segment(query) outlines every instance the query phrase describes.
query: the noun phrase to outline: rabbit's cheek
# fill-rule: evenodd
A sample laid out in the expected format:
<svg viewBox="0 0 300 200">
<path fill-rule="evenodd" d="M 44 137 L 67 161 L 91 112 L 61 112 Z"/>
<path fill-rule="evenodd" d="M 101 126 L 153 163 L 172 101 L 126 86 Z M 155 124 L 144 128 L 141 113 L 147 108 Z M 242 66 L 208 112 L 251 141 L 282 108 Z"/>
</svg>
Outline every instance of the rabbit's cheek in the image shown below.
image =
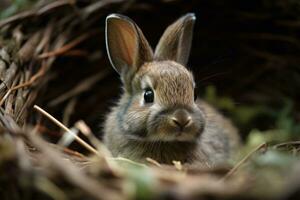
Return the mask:
<svg viewBox="0 0 300 200">
<path fill-rule="evenodd" d="M 123 127 L 127 129 L 123 131 L 125 131 L 128 134 L 133 134 L 142 137 L 146 137 L 147 133 L 147 132 L 145 129 L 146 126 L 149 113 L 149 108 L 144 106 L 140 106 L 139 101 L 140 100 L 136 99 L 132 101 L 132 103 L 128 109 L 126 113 L 124 113 L 123 120 Z"/>
<path fill-rule="evenodd" d="M 147 125 L 147 129 L 149 133 L 149 137 L 150 139 L 152 138 L 159 139 L 159 140 L 163 138 L 164 134 L 162 133 L 167 132 L 167 130 L 163 128 L 165 127 L 163 126 L 162 125 L 168 122 L 165 119 L 165 118 L 158 114 L 160 112 L 158 111 L 151 110 L 151 111 L 148 118 Z"/>
</svg>

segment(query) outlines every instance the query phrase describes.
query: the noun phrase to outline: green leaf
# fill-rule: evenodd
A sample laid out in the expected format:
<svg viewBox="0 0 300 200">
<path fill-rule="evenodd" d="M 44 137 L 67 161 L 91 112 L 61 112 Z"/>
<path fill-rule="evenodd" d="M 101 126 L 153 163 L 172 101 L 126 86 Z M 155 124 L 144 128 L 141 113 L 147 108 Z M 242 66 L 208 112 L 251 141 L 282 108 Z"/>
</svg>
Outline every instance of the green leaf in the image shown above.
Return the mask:
<svg viewBox="0 0 300 200">
<path fill-rule="evenodd" d="M 129 191 L 133 195 L 135 199 L 153 199 L 155 188 L 155 177 L 154 177 L 152 172 L 151 171 L 146 165 L 135 162 L 128 159 L 122 158 L 117 158 L 113 160 L 115 160 L 119 166 L 121 166 L 124 171 L 128 181 L 127 183 L 127 187 Z"/>
<path fill-rule="evenodd" d="M 299 161 L 297 158 L 285 153 L 273 150 L 268 150 L 266 153 L 262 154 L 259 155 L 255 157 L 254 162 L 257 167 L 270 167 L 285 171 L 285 170 L 290 168 L 292 166 L 298 161 Z"/>
</svg>

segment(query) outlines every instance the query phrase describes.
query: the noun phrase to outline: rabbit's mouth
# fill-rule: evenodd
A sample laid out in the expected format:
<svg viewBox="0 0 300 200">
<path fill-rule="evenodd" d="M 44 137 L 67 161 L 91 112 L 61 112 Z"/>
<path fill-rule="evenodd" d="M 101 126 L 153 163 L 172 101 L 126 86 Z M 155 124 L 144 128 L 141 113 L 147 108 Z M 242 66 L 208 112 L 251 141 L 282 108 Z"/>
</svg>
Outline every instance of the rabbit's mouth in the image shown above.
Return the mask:
<svg viewBox="0 0 300 200">
<path fill-rule="evenodd" d="M 153 141 L 184 141 L 188 142 L 189 141 L 193 141 L 198 138 L 200 134 L 198 133 L 193 133 L 181 131 L 175 131 L 171 132 L 162 132 L 155 134 L 152 135 L 147 138 L 148 140 Z"/>
<path fill-rule="evenodd" d="M 135 132 L 136 133 L 126 134 L 126 137 L 131 140 L 142 141 L 152 141 L 150 142 L 161 141 L 167 142 L 176 141 L 184 141 L 188 142 L 190 141 L 194 141 L 201 135 L 202 131 L 200 130 L 191 132 L 191 131 L 182 130 L 178 129 L 174 129 L 172 130 L 158 130 L 154 132 L 151 132 L 143 131 L 143 134 Z"/>
</svg>

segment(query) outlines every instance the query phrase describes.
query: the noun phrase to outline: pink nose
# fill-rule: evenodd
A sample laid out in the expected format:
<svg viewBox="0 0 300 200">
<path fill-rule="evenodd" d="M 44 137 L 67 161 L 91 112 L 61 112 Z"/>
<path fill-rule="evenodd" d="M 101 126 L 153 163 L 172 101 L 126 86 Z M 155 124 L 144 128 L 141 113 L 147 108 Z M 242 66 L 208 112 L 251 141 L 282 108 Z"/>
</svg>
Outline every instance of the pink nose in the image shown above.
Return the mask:
<svg viewBox="0 0 300 200">
<path fill-rule="evenodd" d="M 172 118 L 171 116 L 172 122 L 173 124 L 177 126 L 181 129 L 183 129 L 187 127 L 191 124 L 192 119 L 188 112 L 186 110 L 182 109 L 179 109 L 174 112 Z"/>
</svg>

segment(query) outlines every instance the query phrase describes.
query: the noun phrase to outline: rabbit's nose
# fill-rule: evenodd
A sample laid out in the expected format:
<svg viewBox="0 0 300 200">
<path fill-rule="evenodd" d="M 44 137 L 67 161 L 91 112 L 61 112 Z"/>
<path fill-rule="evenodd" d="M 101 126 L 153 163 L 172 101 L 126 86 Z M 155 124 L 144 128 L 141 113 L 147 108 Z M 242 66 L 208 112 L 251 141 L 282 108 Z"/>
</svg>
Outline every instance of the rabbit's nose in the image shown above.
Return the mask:
<svg viewBox="0 0 300 200">
<path fill-rule="evenodd" d="M 184 128 L 189 126 L 191 124 L 192 118 L 186 110 L 182 109 L 179 109 L 174 112 L 172 118 L 171 116 L 172 122 L 173 124 L 177 126 L 181 129 L 185 129 Z"/>
</svg>

